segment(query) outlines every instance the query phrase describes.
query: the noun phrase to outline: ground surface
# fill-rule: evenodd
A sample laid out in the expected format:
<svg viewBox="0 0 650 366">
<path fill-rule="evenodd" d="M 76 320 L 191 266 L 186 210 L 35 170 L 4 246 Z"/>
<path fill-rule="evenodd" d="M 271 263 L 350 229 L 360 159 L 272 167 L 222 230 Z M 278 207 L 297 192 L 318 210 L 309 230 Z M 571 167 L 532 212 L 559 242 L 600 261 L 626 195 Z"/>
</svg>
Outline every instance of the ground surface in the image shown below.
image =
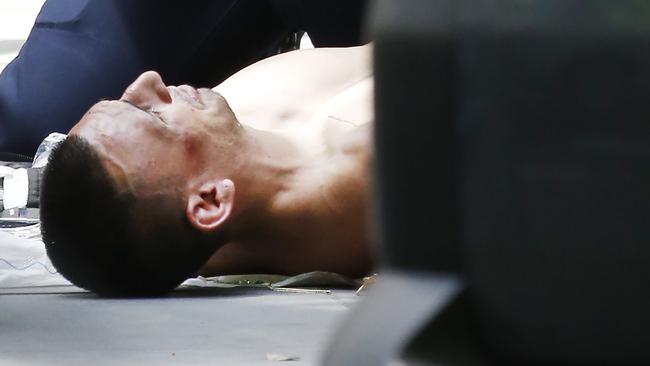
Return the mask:
<svg viewBox="0 0 650 366">
<path fill-rule="evenodd" d="M 279 363 L 290 365 L 317 365 L 330 342 L 330 338 L 358 300 L 353 291 L 336 290 L 331 294 L 280 293 L 262 289 L 218 289 L 176 292 L 168 298 L 148 299 L 102 299 L 88 293 L 0 295 L 0 365 L 98 365 L 230 365 L 273 365 L 279 362 L 268 359 L 277 356 L 296 357 L 300 359 Z"/>
</svg>

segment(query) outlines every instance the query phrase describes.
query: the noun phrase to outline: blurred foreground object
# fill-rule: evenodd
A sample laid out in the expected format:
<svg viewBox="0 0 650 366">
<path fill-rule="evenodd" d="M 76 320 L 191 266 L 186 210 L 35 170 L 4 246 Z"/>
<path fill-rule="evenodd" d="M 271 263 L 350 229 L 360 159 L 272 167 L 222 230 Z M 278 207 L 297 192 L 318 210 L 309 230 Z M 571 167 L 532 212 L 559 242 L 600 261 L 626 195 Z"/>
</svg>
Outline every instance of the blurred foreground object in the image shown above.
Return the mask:
<svg viewBox="0 0 650 366">
<path fill-rule="evenodd" d="M 650 348 L 645 344 L 650 330 L 649 264 L 650 141 L 650 3 L 642 1 L 512 0 L 389 1 L 377 1 L 371 21 L 375 41 L 377 185 L 378 201 L 376 213 L 384 266 L 381 278 L 337 336 L 325 361 L 326 365 L 386 365 L 396 360 L 405 365 L 650 364 Z"/>
</svg>

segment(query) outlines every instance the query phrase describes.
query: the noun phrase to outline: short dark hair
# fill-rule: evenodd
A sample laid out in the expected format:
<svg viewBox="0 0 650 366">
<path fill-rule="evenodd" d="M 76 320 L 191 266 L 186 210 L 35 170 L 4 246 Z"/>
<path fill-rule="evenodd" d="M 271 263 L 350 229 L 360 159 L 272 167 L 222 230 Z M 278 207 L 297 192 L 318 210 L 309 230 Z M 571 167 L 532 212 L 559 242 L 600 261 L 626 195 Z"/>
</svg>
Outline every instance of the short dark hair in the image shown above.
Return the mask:
<svg viewBox="0 0 650 366">
<path fill-rule="evenodd" d="M 128 188 L 118 187 L 101 160 L 98 154 L 87 141 L 77 136 L 70 136 L 53 151 L 44 172 L 41 189 L 41 229 L 47 253 L 53 264 L 61 274 L 75 285 L 105 296 L 142 296 L 162 294 L 171 290 L 196 271 L 210 256 L 202 243 L 203 237 L 197 230 L 193 230 L 184 214 L 182 197 L 172 197 L 144 215 L 147 220 L 140 220 L 136 211 L 137 195 Z"/>
</svg>

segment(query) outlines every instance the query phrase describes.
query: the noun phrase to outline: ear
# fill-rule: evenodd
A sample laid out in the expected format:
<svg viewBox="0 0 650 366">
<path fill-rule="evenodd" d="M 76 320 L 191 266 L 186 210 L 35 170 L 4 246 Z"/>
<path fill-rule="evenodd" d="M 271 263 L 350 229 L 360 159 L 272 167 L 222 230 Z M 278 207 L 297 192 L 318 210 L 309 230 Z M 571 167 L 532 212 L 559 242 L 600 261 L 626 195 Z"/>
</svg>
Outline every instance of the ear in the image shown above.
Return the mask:
<svg viewBox="0 0 650 366">
<path fill-rule="evenodd" d="M 222 227 L 224 223 L 230 216 L 233 209 L 235 193 L 235 187 L 234 182 L 229 179 L 222 179 L 205 183 L 189 193 L 188 202 L 186 208 L 186 215 L 192 225 L 199 230 L 206 232 L 214 231 Z"/>
</svg>

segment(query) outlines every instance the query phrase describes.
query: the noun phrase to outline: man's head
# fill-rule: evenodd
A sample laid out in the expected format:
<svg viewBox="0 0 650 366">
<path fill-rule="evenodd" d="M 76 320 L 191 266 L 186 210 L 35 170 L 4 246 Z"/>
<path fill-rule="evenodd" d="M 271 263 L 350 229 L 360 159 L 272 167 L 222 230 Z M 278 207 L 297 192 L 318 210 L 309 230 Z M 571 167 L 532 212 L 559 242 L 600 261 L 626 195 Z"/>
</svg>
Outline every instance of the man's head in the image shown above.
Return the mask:
<svg viewBox="0 0 650 366">
<path fill-rule="evenodd" d="M 41 217 L 44 239 L 48 254 L 59 271 L 73 283 L 96 292 L 109 295 L 162 293 L 173 288 L 199 268 L 228 236 L 228 222 L 232 220 L 235 201 L 235 185 L 229 177 L 242 167 L 243 156 L 237 152 L 243 140 L 243 130 L 222 96 L 207 89 L 196 90 L 188 86 L 166 87 L 157 73 L 148 72 L 141 75 L 125 92 L 120 101 L 103 101 L 93 106 L 70 132 L 68 138 L 53 152 L 44 174 L 41 197 Z"/>
</svg>

